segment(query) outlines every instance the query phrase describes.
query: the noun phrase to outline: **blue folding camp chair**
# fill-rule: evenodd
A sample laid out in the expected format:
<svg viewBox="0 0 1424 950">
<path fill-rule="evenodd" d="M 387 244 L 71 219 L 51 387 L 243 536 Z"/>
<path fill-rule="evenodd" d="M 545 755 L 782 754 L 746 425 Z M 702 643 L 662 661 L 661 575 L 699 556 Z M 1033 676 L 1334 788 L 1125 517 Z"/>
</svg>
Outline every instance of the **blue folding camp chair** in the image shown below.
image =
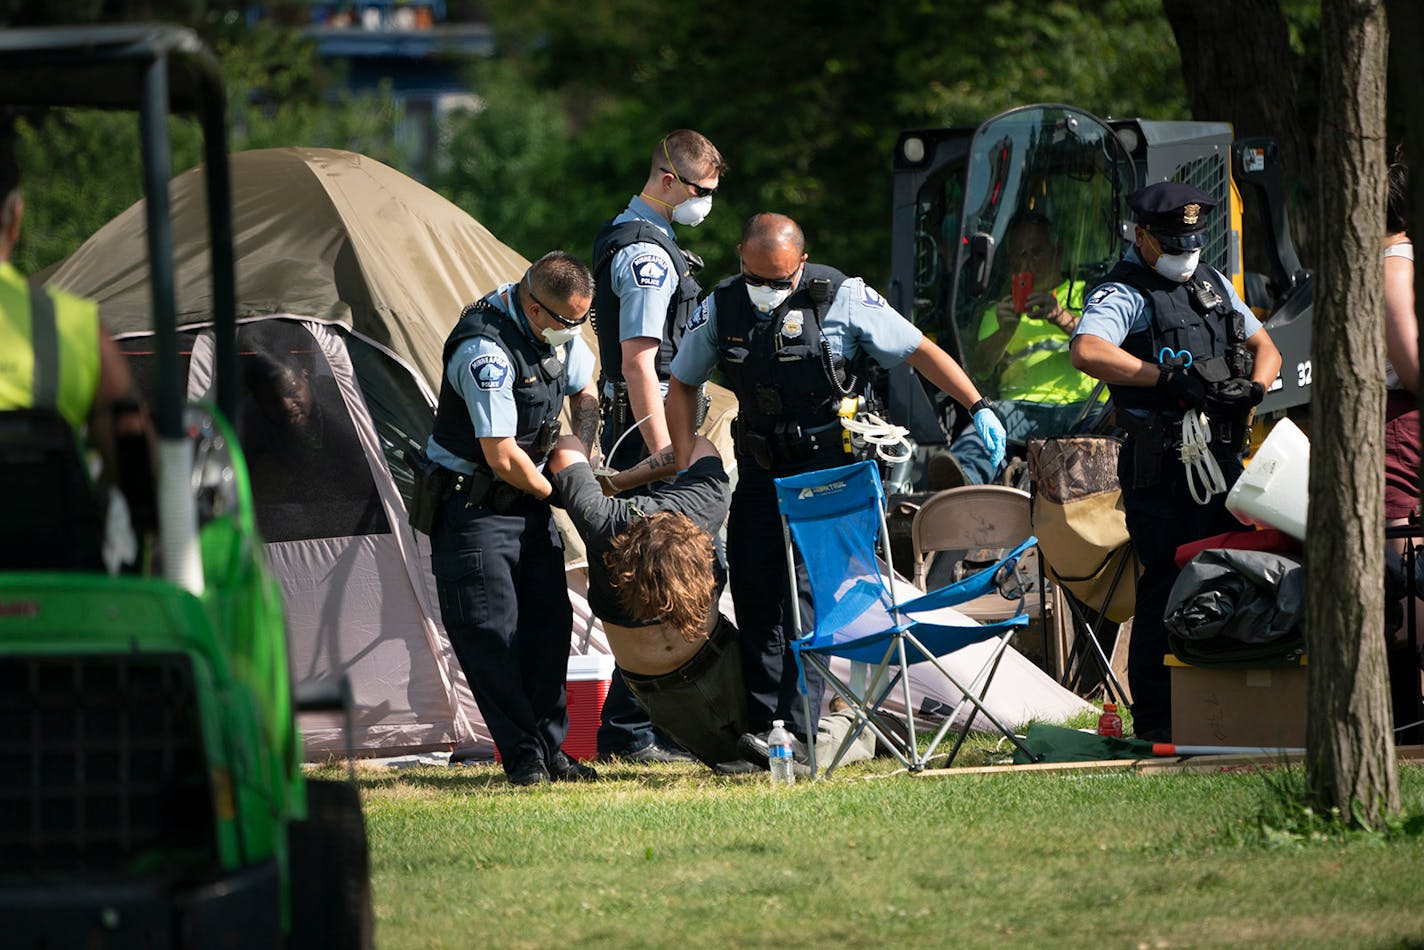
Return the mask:
<svg viewBox="0 0 1424 950">
<path fill-rule="evenodd" d="M 798 610 L 790 611 L 796 639 L 792 642 L 808 724 L 814 722 L 805 684 L 805 667 L 810 666 L 857 712 L 857 721 L 825 770 L 828 775 L 863 729 L 868 728 L 912 771 L 922 770 L 962 712 L 970 705 L 1033 761 L 1034 755 L 981 703 L 1013 632 L 1029 623 L 1024 613 L 990 624 L 976 624 L 954 611 L 947 618 L 942 611 L 998 589 L 1010 597 L 1017 561 L 1036 540 L 1030 536 L 999 562 L 949 585 L 900 604 L 890 572 L 876 556 L 877 539 L 885 552 L 890 551 L 882 485 L 874 462 L 863 462 L 776 479 L 794 602 L 796 581 L 793 546 L 800 551 L 809 580 L 815 617 L 814 629 L 802 636 Z M 965 697 L 937 729 L 923 754 L 919 750 L 907 669 L 918 662 L 931 662 Z M 993 640 L 992 652 L 966 687 L 948 671 L 939 658 L 969 645 Z M 830 657 L 841 657 L 870 666 L 866 685 L 855 688 L 831 673 Z M 907 720 L 905 732 L 889 727 L 881 707 L 897 685 L 902 687 Z M 952 763 L 975 717 L 966 714 L 946 764 Z M 812 777 L 817 771 L 815 743 L 810 743 Z"/>
</svg>

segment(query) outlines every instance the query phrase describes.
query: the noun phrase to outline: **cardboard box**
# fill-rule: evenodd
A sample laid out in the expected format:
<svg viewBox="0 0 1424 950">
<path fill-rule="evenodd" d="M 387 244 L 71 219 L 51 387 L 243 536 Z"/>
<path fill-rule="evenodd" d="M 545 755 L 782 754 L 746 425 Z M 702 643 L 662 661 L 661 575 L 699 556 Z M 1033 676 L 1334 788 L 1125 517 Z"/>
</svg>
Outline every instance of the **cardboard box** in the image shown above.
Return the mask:
<svg viewBox="0 0 1424 950">
<path fill-rule="evenodd" d="M 1174 744 L 1279 747 L 1304 747 L 1306 728 L 1306 669 L 1304 665 L 1255 669 L 1228 669 L 1191 667 L 1169 654 L 1164 661 L 1171 670 L 1172 698 L 1172 736 Z"/>
</svg>

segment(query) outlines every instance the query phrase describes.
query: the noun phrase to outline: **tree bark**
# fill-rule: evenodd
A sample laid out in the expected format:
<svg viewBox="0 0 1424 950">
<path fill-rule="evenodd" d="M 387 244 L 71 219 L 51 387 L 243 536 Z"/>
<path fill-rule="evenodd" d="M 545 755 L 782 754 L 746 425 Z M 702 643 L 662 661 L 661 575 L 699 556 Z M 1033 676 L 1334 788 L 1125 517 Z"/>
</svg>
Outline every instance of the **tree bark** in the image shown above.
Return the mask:
<svg viewBox="0 0 1424 950">
<path fill-rule="evenodd" d="M 1383 637 L 1383 270 L 1379 253 L 1384 232 L 1386 24 L 1382 0 L 1324 0 L 1322 7 L 1322 73 L 1317 190 L 1322 251 L 1314 301 L 1312 427 L 1307 554 L 1306 636 L 1309 656 L 1306 782 L 1318 804 L 1371 827 L 1400 808 Z"/>
<path fill-rule="evenodd" d="M 1194 119 L 1231 122 L 1236 137 L 1271 136 L 1279 143 L 1285 183 L 1313 187 L 1315 176 L 1314 150 L 1311 139 L 1313 96 L 1298 94 L 1298 80 L 1302 72 L 1300 57 L 1290 49 L 1288 26 L 1278 0 L 1237 0 L 1201 3 L 1197 0 L 1163 0 L 1162 7 L 1176 38 L 1180 53 L 1182 73 Z M 1311 196 L 1290 190 L 1288 197 L 1293 238 L 1303 260 L 1313 260 Z M 1248 260 L 1254 262 L 1250 269 L 1263 270 L 1269 233 L 1268 221 L 1248 203 L 1249 218 L 1243 229 Z"/>
</svg>

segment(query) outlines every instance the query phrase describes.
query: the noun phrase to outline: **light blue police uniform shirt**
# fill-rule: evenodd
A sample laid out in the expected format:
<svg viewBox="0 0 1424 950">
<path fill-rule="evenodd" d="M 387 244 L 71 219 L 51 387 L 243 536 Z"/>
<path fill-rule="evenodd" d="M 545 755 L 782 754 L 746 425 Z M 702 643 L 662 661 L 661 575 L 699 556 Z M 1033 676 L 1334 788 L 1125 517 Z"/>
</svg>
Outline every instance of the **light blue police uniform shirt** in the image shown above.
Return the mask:
<svg viewBox="0 0 1424 950">
<path fill-rule="evenodd" d="M 917 349 L 924 334 L 894 309 L 860 278 L 852 277 L 844 281 L 823 320 L 822 332 L 833 353 L 848 362 L 866 352 L 882 367 L 892 367 L 902 362 Z M 699 385 L 708 379 L 719 358 L 715 295 L 708 295 L 690 319 L 685 336 L 671 366 L 672 375 L 689 386 Z M 782 322 L 782 328 L 814 319 L 808 309 L 794 307 L 775 318 Z M 757 313 L 759 319 L 772 320 L 774 315 Z"/>
<path fill-rule="evenodd" d="M 1149 329 L 1152 313 L 1150 301 L 1135 289 L 1120 282 L 1107 282 L 1096 287 L 1085 300 L 1080 322 L 1074 335 L 1092 335 L 1118 346 L 1132 333 Z M 1258 318 L 1253 314 L 1222 274 L 1214 271 L 1226 287 L 1232 307 L 1243 315 L 1245 323 L 1245 333 L 1248 338 L 1263 327 Z M 1124 255 L 1124 260 L 1145 267 L 1134 246 Z"/>
<path fill-rule="evenodd" d="M 660 246 L 645 241 L 621 247 L 610 261 L 610 286 L 620 300 L 619 341 L 640 337 L 662 339 L 668 310 L 679 283 L 675 264 Z M 676 238 L 670 223 L 643 198 L 635 196 L 624 211 L 612 220 L 614 224 L 641 221 L 654 225 L 675 242 Z"/>
<path fill-rule="evenodd" d="M 461 342 L 446 365 L 446 378 L 465 401 L 476 436 L 480 438 L 516 437 L 517 410 L 514 395 L 514 369 L 502 347 L 496 341 L 483 337 L 474 337 Z M 591 350 L 581 337 L 576 338 L 556 349 L 564 368 L 563 395 L 578 393 L 587 386 L 593 374 L 594 358 Z M 520 329 L 531 339 L 536 339 L 523 313 L 514 301 L 517 283 L 501 285 L 498 295 L 491 299 L 497 309 L 506 314 L 513 312 Z M 431 460 L 452 470 L 467 473 L 473 472 L 473 464 L 440 446 L 432 435 L 427 444 L 427 454 Z"/>
</svg>

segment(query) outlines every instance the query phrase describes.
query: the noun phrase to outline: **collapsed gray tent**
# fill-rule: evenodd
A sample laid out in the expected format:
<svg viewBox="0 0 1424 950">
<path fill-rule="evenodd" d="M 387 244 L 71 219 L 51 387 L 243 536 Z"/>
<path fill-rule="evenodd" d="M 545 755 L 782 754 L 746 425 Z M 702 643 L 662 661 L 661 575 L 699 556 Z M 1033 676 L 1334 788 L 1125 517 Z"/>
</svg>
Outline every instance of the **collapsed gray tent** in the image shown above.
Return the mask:
<svg viewBox="0 0 1424 950">
<path fill-rule="evenodd" d="M 464 305 L 523 273 L 528 263 L 449 201 L 380 162 L 346 151 L 286 147 L 231 156 L 239 352 L 245 383 L 236 425 L 251 469 L 260 531 L 284 591 L 293 675 L 299 681 L 340 673 L 348 676 L 355 697 L 352 744 L 358 750 L 388 755 L 426 749 L 481 746 L 494 750 L 440 621 L 427 540 L 406 525 L 411 474 L 401 452 L 421 445 L 430 429 L 445 336 Z M 49 282 L 99 301 L 102 315 L 146 386 L 153 377 L 144 210 L 140 202 L 116 217 L 48 275 Z M 177 176 L 170 185 L 176 264 L 176 295 L 190 399 L 207 399 L 212 378 L 211 291 L 201 168 Z M 999 675 L 995 690 L 1007 720 L 1060 719 L 1085 705 L 1023 660 L 1018 677 Z M 569 595 L 576 610 L 571 652 L 609 652 L 600 626 L 586 606 L 582 543 L 566 526 Z M 725 389 L 709 386 L 712 404 L 705 430 L 729 460 L 735 400 Z M 302 723 L 309 758 L 345 750 L 342 722 L 311 717 Z M 915 703 L 951 706 L 960 698 L 950 683 L 914 678 Z"/>
</svg>

